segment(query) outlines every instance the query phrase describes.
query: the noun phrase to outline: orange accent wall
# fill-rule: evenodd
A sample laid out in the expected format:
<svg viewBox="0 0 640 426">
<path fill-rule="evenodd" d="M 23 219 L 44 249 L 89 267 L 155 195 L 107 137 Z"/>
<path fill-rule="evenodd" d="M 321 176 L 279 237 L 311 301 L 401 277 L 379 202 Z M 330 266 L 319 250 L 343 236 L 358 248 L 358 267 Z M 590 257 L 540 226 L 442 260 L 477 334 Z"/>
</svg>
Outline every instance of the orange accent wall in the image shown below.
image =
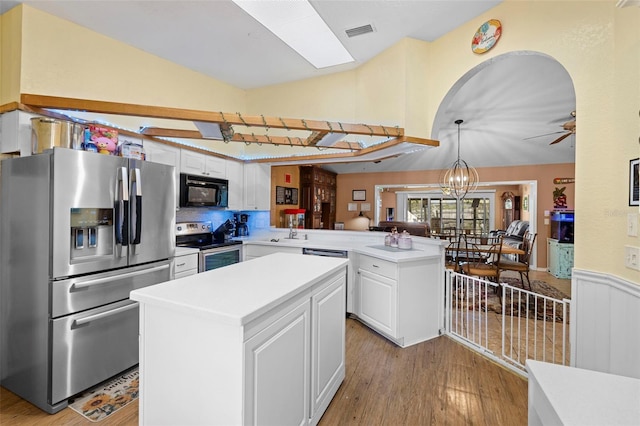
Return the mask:
<svg viewBox="0 0 640 426">
<path fill-rule="evenodd" d="M 553 179 L 558 177 L 567 178 L 575 178 L 575 164 L 559 164 L 507 167 L 481 168 L 477 169 L 481 182 L 537 181 L 538 186 L 537 201 L 537 215 L 536 219 L 538 238 L 536 243 L 537 263 L 537 268 L 546 268 L 546 255 L 547 251 L 546 240 L 549 234 L 549 226 L 544 224 L 544 210 L 553 210 L 553 190 L 557 187 L 566 187 L 565 192 L 569 209 L 573 209 L 575 197 L 575 184 L 554 185 Z M 355 215 L 347 210 L 347 204 L 351 202 L 352 189 L 366 189 L 366 202 L 371 204 L 374 210 L 374 185 L 433 184 L 438 182 L 440 170 L 427 170 L 420 171 L 341 174 L 337 176 L 337 204 L 336 221 L 348 223 Z M 509 191 L 521 196 L 521 204 L 525 195 L 532 196 L 526 192 L 526 188 L 519 185 L 506 185 L 492 188 L 496 189 L 497 202 L 504 191 Z M 521 219 L 526 220 L 532 220 L 529 213 L 524 211 L 521 206 Z M 501 209 L 496 209 L 496 221 L 500 222 L 503 218 Z M 496 223 L 495 229 L 504 229 L 501 223 Z M 373 219 L 373 210 L 369 216 Z"/>
<path fill-rule="evenodd" d="M 300 175 L 298 166 L 279 166 L 271 168 L 271 212 L 270 225 L 282 228 L 289 226 L 284 223 L 284 209 L 298 209 L 301 194 L 299 192 L 298 204 L 292 205 L 276 205 L 276 186 L 295 188 L 299 191 L 300 185 Z M 290 175 L 290 182 L 286 182 L 286 176 Z"/>
</svg>

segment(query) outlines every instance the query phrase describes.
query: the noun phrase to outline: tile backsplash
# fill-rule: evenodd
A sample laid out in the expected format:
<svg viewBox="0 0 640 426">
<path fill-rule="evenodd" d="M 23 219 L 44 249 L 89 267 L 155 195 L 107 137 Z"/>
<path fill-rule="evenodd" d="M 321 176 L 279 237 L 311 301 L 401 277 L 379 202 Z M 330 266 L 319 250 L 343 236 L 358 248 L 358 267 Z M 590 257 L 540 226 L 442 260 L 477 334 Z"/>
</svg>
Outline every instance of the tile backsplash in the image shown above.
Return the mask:
<svg viewBox="0 0 640 426">
<path fill-rule="evenodd" d="M 216 229 L 219 225 L 223 223 L 228 219 L 233 221 L 235 215 L 248 214 L 248 227 L 250 232 L 255 231 L 268 229 L 270 226 L 270 211 L 252 210 L 241 211 L 227 210 L 221 210 L 202 208 L 180 208 L 176 214 L 176 222 L 187 222 L 208 221 L 212 222 L 213 229 Z"/>
</svg>

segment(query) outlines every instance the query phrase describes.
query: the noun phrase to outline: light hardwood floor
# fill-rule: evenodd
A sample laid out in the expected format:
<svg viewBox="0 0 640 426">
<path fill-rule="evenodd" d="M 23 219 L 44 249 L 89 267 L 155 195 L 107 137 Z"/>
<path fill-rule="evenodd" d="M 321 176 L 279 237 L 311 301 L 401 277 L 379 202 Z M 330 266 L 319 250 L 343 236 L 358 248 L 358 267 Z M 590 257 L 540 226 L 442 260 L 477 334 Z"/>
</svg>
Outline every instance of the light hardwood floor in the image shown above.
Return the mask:
<svg viewBox="0 0 640 426">
<path fill-rule="evenodd" d="M 346 378 L 320 422 L 321 426 L 336 425 L 490 425 L 525 425 L 527 421 L 527 380 L 492 362 L 462 345 L 444 336 L 403 349 L 398 347 L 355 320 L 347 318 Z M 54 415 L 47 414 L 3 388 L 0 388 L 0 425 L 95 425 L 69 408 Z M 132 403 L 100 422 L 99 426 L 138 424 L 138 401 Z"/>
</svg>

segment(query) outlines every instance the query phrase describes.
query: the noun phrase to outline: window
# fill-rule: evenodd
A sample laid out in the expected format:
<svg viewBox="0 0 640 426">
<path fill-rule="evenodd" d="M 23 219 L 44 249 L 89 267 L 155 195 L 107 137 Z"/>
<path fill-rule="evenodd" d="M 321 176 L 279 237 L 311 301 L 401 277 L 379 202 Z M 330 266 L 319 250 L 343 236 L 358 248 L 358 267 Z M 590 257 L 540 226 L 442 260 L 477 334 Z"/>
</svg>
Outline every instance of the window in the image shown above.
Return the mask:
<svg viewBox="0 0 640 426">
<path fill-rule="evenodd" d="M 456 231 L 456 200 L 452 198 L 444 198 L 441 193 L 407 193 L 406 198 L 406 214 L 404 220 L 410 222 L 421 222 L 430 224 L 431 233 L 451 233 Z M 471 234 L 486 234 L 493 228 L 494 209 L 491 203 L 496 194 L 476 192 L 469 197 L 461 200 L 461 209 L 462 229 Z"/>
</svg>

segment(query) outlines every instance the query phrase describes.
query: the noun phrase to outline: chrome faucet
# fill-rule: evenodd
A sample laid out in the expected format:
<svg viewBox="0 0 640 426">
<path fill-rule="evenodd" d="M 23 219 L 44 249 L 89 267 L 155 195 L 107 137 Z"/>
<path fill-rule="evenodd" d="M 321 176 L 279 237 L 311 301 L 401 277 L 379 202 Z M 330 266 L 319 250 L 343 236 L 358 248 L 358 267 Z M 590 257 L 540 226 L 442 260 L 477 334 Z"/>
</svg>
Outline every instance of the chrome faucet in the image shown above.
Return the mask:
<svg viewBox="0 0 640 426">
<path fill-rule="evenodd" d="M 292 223 L 291 222 L 289 228 L 290 230 L 288 239 L 293 239 L 297 238 L 297 230 L 295 229 L 294 228 Z"/>
</svg>

